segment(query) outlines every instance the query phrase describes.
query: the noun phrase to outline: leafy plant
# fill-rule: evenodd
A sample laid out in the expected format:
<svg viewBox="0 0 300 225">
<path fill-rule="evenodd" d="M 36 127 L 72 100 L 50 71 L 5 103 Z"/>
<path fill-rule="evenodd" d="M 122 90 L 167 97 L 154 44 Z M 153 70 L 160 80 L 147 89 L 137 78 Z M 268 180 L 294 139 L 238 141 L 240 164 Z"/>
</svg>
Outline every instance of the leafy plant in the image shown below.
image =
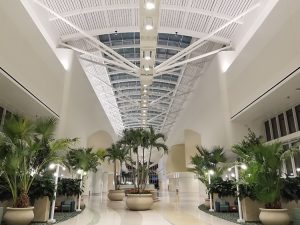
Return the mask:
<svg viewBox="0 0 300 225">
<path fill-rule="evenodd" d="M 112 161 L 114 165 L 114 180 L 115 190 L 117 190 L 121 187 L 118 184 L 117 176 L 116 165 L 117 161 L 121 162 L 120 163 L 120 167 L 122 168 L 122 166 L 123 162 L 127 159 L 128 151 L 126 145 L 122 144 L 119 142 L 115 144 L 112 144 L 110 148 L 106 149 L 106 153 L 105 158 L 107 158 L 109 162 Z M 121 174 L 119 177 L 120 177 L 121 180 Z M 119 183 L 121 183 L 120 180 Z"/>
<path fill-rule="evenodd" d="M 289 177 L 284 178 L 286 179 L 282 179 L 283 185 L 283 187 L 281 191 L 281 196 L 283 200 L 288 201 L 293 201 L 293 200 L 297 202 L 300 198 L 300 177 L 291 178 Z"/>
<path fill-rule="evenodd" d="M 136 165 L 137 189 L 139 193 L 143 192 L 146 186 L 146 182 L 150 165 L 151 159 L 152 150 L 157 149 L 158 151 L 163 150 L 166 154 L 169 148 L 163 143 L 165 140 L 165 136 L 161 133 L 156 133 L 154 129 L 151 127 L 148 129 L 141 129 L 143 128 L 124 130 L 123 135 L 123 139 L 122 137 L 121 143 L 128 146 L 130 158 L 132 159 L 134 153 L 136 157 L 135 165 Z M 149 155 L 148 159 L 145 159 L 145 151 L 149 150 Z M 131 161 L 132 167 L 135 161 Z"/>
<path fill-rule="evenodd" d="M 34 180 L 39 173 L 41 173 L 50 162 L 56 162 L 62 160 L 60 159 L 58 152 L 66 149 L 76 140 L 72 139 L 60 139 L 56 140 L 52 137 L 56 126 L 56 119 L 50 118 L 44 118 L 37 121 L 32 121 L 22 117 L 14 115 L 4 123 L 3 131 L 0 134 L 0 170 L 12 195 L 14 207 L 23 208 L 28 207 L 30 204 L 28 193 Z"/>
<path fill-rule="evenodd" d="M 258 146 L 262 144 L 262 136 L 256 136 L 256 134 L 250 129 L 248 129 L 248 135 L 246 136 L 244 136 L 244 138 L 239 144 L 233 145 L 232 150 L 238 157 L 238 161 L 244 162 L 247 163 L 254 157 L 253 155 L 252 148 L 256 146 Z"/>
<path fill-rule="evenodd" d="M 283 190 L 289 190 L 284 188 L 284 183 L 281 177 L 281 166 L 282 160 L 284 160 L 297 152 L 296 148 L 294 149 L 290 149 L 285 151 L 280 143 L 274 143 L 272 144 L 259 144 L 254 146 L 250 149 L 251 153 L 249 153 L 248 162 L 248 172 L 251 176 L 243 176 L 243 178 L 248 184 L 252 186 L 254 190 L 255 198 L 260 202 L 264 203 L 266 208 L 273 208 L 271 209 L 281 208 L 281 204 L 280 200 Z M 283 192 L 286 194 L 288 192 Z"/>
<path fill-rule="evenodd" d="M 67 154 L 66 159 L 66 163 L 73 171 L 80 170 L 78 169 L 88 172 L 86 171 L 91 171 L 96 172 L 97 170 L 97 166 L 100 165 L 100 161 L 104 159 L 100 158 L 103 155 L 99 152 L 95 153 L 92 152 L 93 148 L 80 148 L 78 149 L 71 149 Z"/>
<path fill-rule="evenodd" d="M 49 197 L 50 201 L 53 199 L 54 195 L 55 186 L 54 181 L 52 175 L 48 173 L 44 173 L 44 174 L 36 176 L 35 180 L 33 182 L 29 192 L 29 196 L 32 202 L 37 199 L 42 197 L 47 196 Z"/>
<path fill-rule="evenodd" d="M 256 187 L 252 184 L 252 185 L 244 183 L 240 183 L 242 184 L 239 184 L 239 197 L 242 199 L 248 197 L 253 200 L 256 200 L 255 192 L 254 188 Z"/>
<path fill-rule="evenodd" d="M 225 181 L 220 177 L 214 177 L 212 180 L 211 184 L 208 187 L 208 189 L 209 193 L 214 194 L 212 193 L 217 193 L 220 198 L 230 196 L 235 196 L 236 192 L 235 182 L 231 180 L 225 180 Z"/>
<path fill-rule="evenodd" d="M 209 150 L 202 146 L 196 146 L 197 151 L 198 151 L 196 155 L 192 157 L 191 158 L 191 162 L 194 166 L 194 168 L 190 170 L 197 174 L 199 179 L 203 183 L 208 187 L 208 172 L 209 170 L 213 170 L 215 174 L 214 176 L 216 177 L 220 177 L 223 173 L 223 169 L 220 165 L 220 163 L 225 163 L 227 159 L 226 158 L 224 154 L 223 148 L 218 146 L 214 147 L 210 150 Z"/>
<path fill-rule="evenodd" d="M 82 180 L 78 179 L 64 178 L 59 178 L 58 183 L 57 191 L 58 195 L 71 196 L 77 196 L 82 194 L 83 192 L 83 191 L 80 187 L 80 181 Z"/>
</svg>

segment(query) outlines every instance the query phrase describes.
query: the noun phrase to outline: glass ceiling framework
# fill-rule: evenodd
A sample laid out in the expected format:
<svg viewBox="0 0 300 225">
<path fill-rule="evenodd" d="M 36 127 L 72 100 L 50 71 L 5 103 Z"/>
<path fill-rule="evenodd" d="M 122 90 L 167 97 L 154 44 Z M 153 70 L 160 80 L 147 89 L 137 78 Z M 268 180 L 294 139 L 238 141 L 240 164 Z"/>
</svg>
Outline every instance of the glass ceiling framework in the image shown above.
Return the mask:
<svg viewBox="0 0 300 225">
<path fill-rule="evenodd" d="M 226 1 L 222 0 L 176 0 L 172 1 L 164 0 L 157 1 L 158 5 L 152 17 L 155 37 L 159 33 L 154 49 L 156 52 L 155 67 L 151 69 L 154 78 L 147 95 L 143 94 L 145 81 L 144 77 L 140 75 L 141 68 L 145 70 L 145 58 L 140 56 L 139 48 L 144 55 L 147 50 L 143 44 L 145 40 L 144 36 L 146 27 L 143 27 L 145 15 L 149 16 L 150 11 L 145 12 L 144 0 L 125 0 L 121 2 L 117 0 L 32 0 L 38 5 L 49 13 L 48 17 L 54 36 L 58 35 L 58 46 L 73 49 L 78 55 L 84 69 L 116 133 L 120 134 L 124 127 L 141 127 L 141 105 L 145 99 L 141 99 L 141 95 L 146 96 L 149 107 L 146 111 L 148 124 L 154 126 L 157 130 L 166 133 L 170 130 L 188 95 L 192 90 L 193 85 L 197 79 L 204 71 L 214 54 L 230 48 L 229 44 L 239 24 L 243 24 L 243 17 L 259 6 L 259 3 L 253 4 L 253 0 Z M 188 36 L 175 35 L 179 33 Z M 141 80 L 143 85 L 143 90 L 141 90 Z M 113 34 L 116 29 L 119 33 Z"/>
<path fill-rule="evenodd" d="M 188 95 L 191 91 L 194 83 L 205 68 L 205 64 L 210 61 L 211 57 L 204 58 L 199 60 L 195 63 L 186 64 L 175 68 L 167 73 L 158 74 L 154 75 L 154 79 L 148 90 L 148 97 L 147 102 L 149 102 L 148 110 L 144 112 L 141 106 L 143 103 L 141 92 L 141 83 L 139 77 L 119 69 L 108 63 L 106 68 L 99 64 L 95 63 L 95 59 L 85 54 L 80 54 L 81 62 L 90 81 L 93 86 L 102 105 L 115 130 L 119 133 L 124 128 L 136 128 L 142 126 L 142 115 L 146 112 L 147 122 L 147 126 L 153 126 L 156 130 L 167 133 L 174 123 L 178 113 L 180 112 Z M 100 35 L 97 38 L 103 43 L 134 64 L 138 67 L 140 66 L 140 34 L 136 32 L 130 32 L 126 33 L 116 33 Z M 190 45 L 197 39 L 187 36 L 173 34 L 159 33 L 156 52 L 155 65 L 159 65 L 179 52 Z M 66 43 L 90 53 L 98 55 L 107 59 L 112 60 L 110 56 L 102 53 L 83 39 Z M 221 44 L 209 41 L 202 45 L 197 51 L 180 59 L 179 62 L 187 59 L 192 56 L 215 50 L 223 46 Z"/>
<path fill-rule="evenodd" d="M 124 125 L 127 128 L 141 127 L 142 123 L 143 108 L 142 110 L 140 106 L 147 100 L 142 99 L 141 90 L 142 89 L 140 79 L 129 74 L 116 71 L 112 69 L 108 69 L 110 80 L 115 90 L 116 99 Z M 148 91 L 147 101 L 149 105 L 148 109 L 145 113 L 148 121 L 148 125 L 153 127 L 158 130 L 161 129 L 165 115 L 158 116 L 168 109 L 170 102 L 167 97 L 163 98 L 154 105 L 154 101 L 166 94 L 174 90 L 184 67 L 181 66 L 171 73 L 161 75 L 154 78 L 153 83 L 149 86 Z M 140 67 L 140 34 L 132 32 L 130 33 L 119 33 L 100 35 L 99 40 L 103 43 L 112 48 L 118 53 L 139 67 Z M 186 47 L 191 43 L 192 38 L 185 36 L 173 34 L 164 34 L 162 33 L 158 35 L 158 45 L 156 51 L 155 64 L 158 65 L 162 62 L 171 57 Z M 108 55 L 103 56 L 111 59 Z M 127 99 L 122 98 L 126 95 Z"/>
</svg>

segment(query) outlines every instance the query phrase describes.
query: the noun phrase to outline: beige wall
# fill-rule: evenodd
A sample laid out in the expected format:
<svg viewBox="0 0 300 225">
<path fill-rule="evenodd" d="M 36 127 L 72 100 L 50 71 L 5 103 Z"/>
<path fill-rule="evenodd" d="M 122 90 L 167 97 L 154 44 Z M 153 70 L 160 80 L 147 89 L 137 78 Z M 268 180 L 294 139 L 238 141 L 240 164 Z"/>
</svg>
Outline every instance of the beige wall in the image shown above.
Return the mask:
<svg viewBox="0 0 300 225">
<path fill-rule="evenodd" d="M 185 145 L 183 144 L 179 144 L 171 147 L 168 154 L 166 163 L 166 167 L 167 173 L 176 172 L 183 172 L 187 171 L 186 167 L 185 156 Z"/>
<path fill-rule="evenodd" d="M 89 192 L 92 194 L 101 194 L 102 192 L 106 192 L 113 187 L 113 164 L 111 163 L 109 164 L 105 159 L 105 162 L 102 162 L 101 166 L 99 166 L 98 171 L 95 173 L 90 173 L 88 183 L 89 183 L 88 188 L 87 193 Z M 87 140 L 87 145 L 88 147 L 92 147 L 95 151 L 98 149 L 105 149 L 111 146 L 111 145 L 114 141 L 110 134 L 106 132 L 101 130 L 94 133 L 89 136 Z"/>
<path fill-rule="evenodd" d="M 105 149 L 109 147 L 110 147 L 113 142 L 113 140 L 110 134 L 104 131 L 98 131 L 92 134 L 88 137 L 87 142 L 88 147 L 97 148 L 95 149 L 100 148 Z"/>
<path fill-rule="evenodd" d="M 196 132 L 192 130 L 188 129 L 184 131 L 185 143 L 185 161 L 187 169 L 192 167 L 191 162 L 191 157 L 195 155 L 197 151 L 196 146 L 201 146 L 201 135 Z"/>
</svg>

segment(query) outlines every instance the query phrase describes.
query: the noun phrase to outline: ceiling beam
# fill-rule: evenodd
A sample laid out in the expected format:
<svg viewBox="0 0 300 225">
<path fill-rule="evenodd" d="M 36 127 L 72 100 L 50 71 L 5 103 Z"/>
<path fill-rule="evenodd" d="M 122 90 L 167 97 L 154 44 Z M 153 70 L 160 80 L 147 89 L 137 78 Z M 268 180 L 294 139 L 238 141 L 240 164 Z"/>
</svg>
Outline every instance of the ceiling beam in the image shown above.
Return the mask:
<svg viewBox="0 0 300 225">
<path fill-rule="evenodd" d="M 96 12 L 114 11 L 128 9 L 126 10 L 138 9 L 138 5 L 127 4 L 109 5 L 104 5 L 94 7 L 78 9 L 65 12 L 61 13 L 60 15 L 64 17 L 70 17 L 85 14 Z M 206 10 L 197 8 L 193 8 L 191 7 L 191 3 L 190 3 L 184 8 L 178 5 L 174 5 L 164 4 L 161 5 L 161 9 L 177 11 L 184 11 L 186 15 L 187 14 L 191 13 L 204 15 L 208 16 L 212 16 L 216 18 L 222 19 L 228 21 L 232 19 L 233 18 L 225 14 L 214 12 L 209 11 L 211 10 Z M 57 17 L 53 16 L 49 17 L 49 21 L 54 21 L 58 19 Z M 243 24 L 243 20 L 239 20 L 235 23 L 242 24 Z"/>
<path fill-rule="evenodd" d="M 90 35 L 85 31 L 68 20 L 61 16 L 53 10 L 39 1 L 40 0 L 33 0 L 35 3 L 52 14 L 59 19 L 77 31 L 86 38 L 88 39 L 99 46 L 106 51 L 110 53 L 123 62 L 125 66 L 126 64 L 136 70 L 137 69 L 138 69 L 136 65 L 135 65 L 125 58 L 107 46 L 101 42 L 96 38 Z"/>
<path fill-rule="evenodd" d="M 239 15 L 233 18 L 232 19 L 210 33 L 206 35 L 200 39 L 190 45 L 186 48 L 181 51 L 170 58 L 166 60 L 166 61 L 159 65 L 155 68 L 155 71 L 158 72 L 160 67 L 161 68 L 167 66 L 179 60 L 185 56 L 190 54 L 190 53 L 194 51 L 203 45 L 203 43 L 212 37 L 219 32 L 238 20 L 252 11 L 258 7 L 261 4 L 257 3 Z"/>
</svg>

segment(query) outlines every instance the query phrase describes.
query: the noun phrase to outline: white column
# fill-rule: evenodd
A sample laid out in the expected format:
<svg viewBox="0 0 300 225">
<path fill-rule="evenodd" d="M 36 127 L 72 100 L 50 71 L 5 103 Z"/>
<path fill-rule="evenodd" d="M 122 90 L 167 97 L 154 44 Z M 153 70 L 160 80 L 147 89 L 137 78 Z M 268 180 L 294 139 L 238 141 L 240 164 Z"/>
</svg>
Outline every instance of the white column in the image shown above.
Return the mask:
<svg viewBox="0 0 300 225">
<path fill-rule="evenodd" d="M 55 205 L 57 192 L 58 181 L 59 171 L 59 166 L 57 163 L 56 167 L 56 171 L 54 175 L 55 175 L 55 186 L 53 198 L 51 210 L 50 219 L 49 218 L 48 222 L 53 223 L 57 222 L 56 221 L 54 218 Z"/>
<path fill-rule="evenodd" d="M 239 219 L 238 217 L 237 222 L 241 223 L 246 222 L 243 219 L 241 204 L 239 196 L 239 183 L 238 185 L 239 180 L 239 176 L 238 165 L 236 165 L 234 166 L 235 170 L 235 175 L 237 184 L 236 185 L 237 193 L 238 207 Z"/>
<path fill-rule="evenodd" d="M 210 204 L 210 208 L 209 211 L 212 212 L 214 211 L 213 206 L 212 195 L 213 194 L 209 193 Z M 208 171 L 208 182 L 210 186 L 211 183 L 211 171 Z"/>
<path fill-rule="evenodd" d="M 80 183 L 80 188 L 81 190 L 83 181 L 82 178 L 83 180 L 83 175 L 84 171 L 82 169 L 80 172 L 80 180 L 81 178 Z M 81 211 L 80 205 L 81 203 L 81 194 L 79 194 L 78 203 L 76 212 L 77 211 Z"/>
</svg>

